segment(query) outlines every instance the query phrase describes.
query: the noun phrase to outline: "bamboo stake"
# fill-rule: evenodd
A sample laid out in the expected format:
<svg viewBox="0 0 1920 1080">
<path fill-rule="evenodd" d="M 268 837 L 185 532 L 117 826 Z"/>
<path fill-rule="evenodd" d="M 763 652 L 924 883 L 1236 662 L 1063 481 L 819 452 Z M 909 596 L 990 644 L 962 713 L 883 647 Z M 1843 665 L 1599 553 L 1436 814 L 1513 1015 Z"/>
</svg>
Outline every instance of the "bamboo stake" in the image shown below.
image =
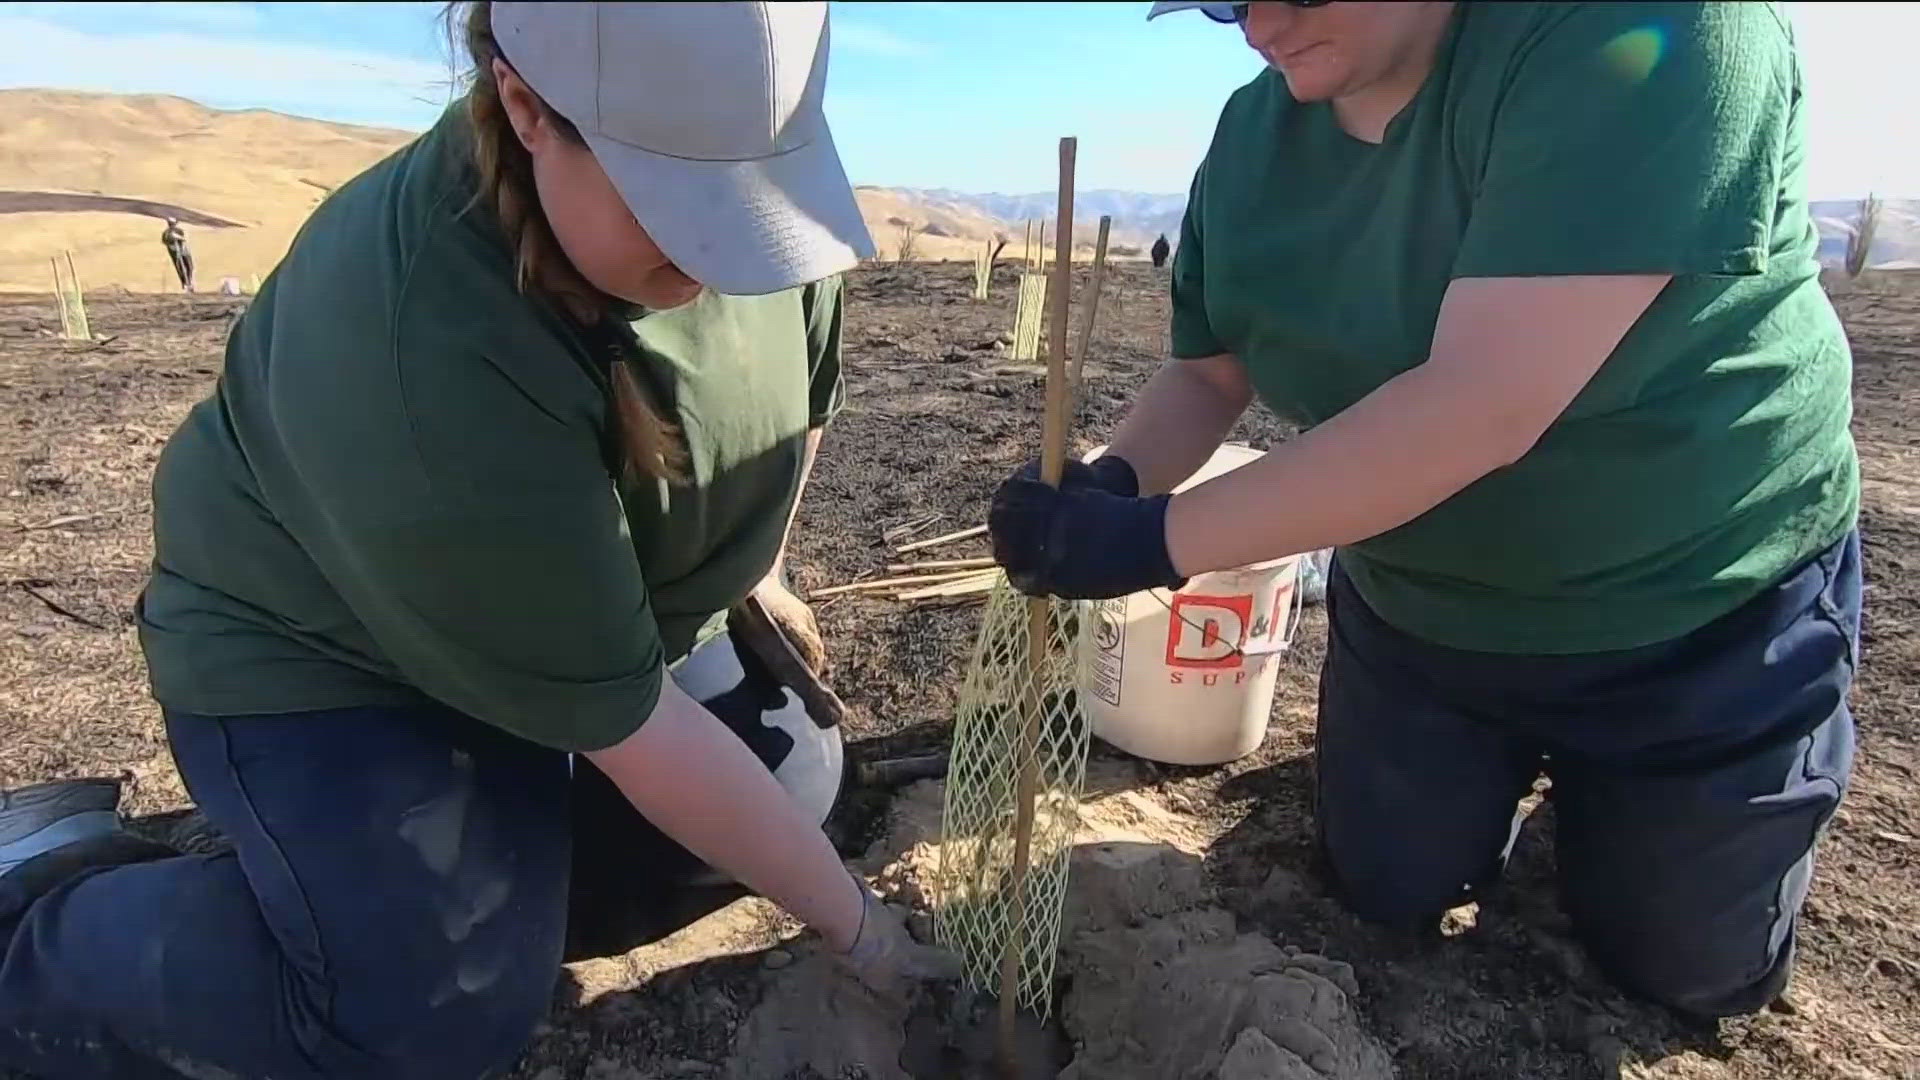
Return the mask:
<svg viewBox="0 0 1920 1080">
<path fill-rule="evenodd" d="M 1073 399 L 1077 400 L 1083 375 L 1084 363 L 1091 346 L 1102 289 L 1111 220 L 1111 216 L 1103 215 L 1100 219 L 1088 293 L 1082 313 L 1077 346 L 1074 352 L 1070 385 Z"/>
<path fill-rule="evenodd" d="M 899 594 L 894 598 L 903 601 L 914 601 L 931 598 L 967 595 L 990 592 L 1000 576 L 997 570 L 974 573 L 925 588 Z"/>
<path fill-rule="evenodd" d="M 1016 1029 L 1020 958 L 1023 952 L 1027 877 L 1030 867 L 1038 779 L 1035 753 L 1043 714 L 1037 686 L 1047 658 L 1051 601 L 1043 596 L 1029 600 L 1029 697 L 1019 746 L 1020 756 L 1016 788 L 1014 848 L 1011 876 L 1011 931 L 1000 961 L 999 1046 L 1002 1071 L 1012 1076 L 1016 1067 Z M 1068 435 L 1067 392 L 1067 341 L 1072 259 L 1056 257 L 1049 341 L 1048 374 L 1041 471 L 1042 481 L 1057 488 L 1063 473 Z M 1070 252 L 1073 215 L 1076 138 L 1064 136 L 1059 143 L 1059 171 L 1055 241 L 1058 251 Z"/>
<path fill-rule="evenodd" d="M 958 606 L 984 602 L 991 594 L 994 587 L 993 583 L 989 582 L 979 588 L 916 599 L 907 604 L 912 609 L 936 607 Z"/>
<path fill-rule="evenodd" d="M 954 559 L 889 564 L 885 568 L 887 573 L 898 574 L 954 570 L 978 570 L 991 568 L 997 565 L 995 560 L 990 557 Z"/>
<path fill-rule="evenodd" d="M 939 574 L 913 574 L 844 584 L 816 590 L 809 594 L 809 599 L 819 599 L 847 593 L 878 591 L 901 588 L 908 588 L 960 579 L 978 574 L 978 570 L 966 570 Z"/>
<path fill-rule="evenodd" d="M 976 527 L 896 547 L 893 552 L 902 555 L 933 547 L 961 541 L 984 535 L 987 531 L 987 527 L 982 525 Z"/>
</svg>

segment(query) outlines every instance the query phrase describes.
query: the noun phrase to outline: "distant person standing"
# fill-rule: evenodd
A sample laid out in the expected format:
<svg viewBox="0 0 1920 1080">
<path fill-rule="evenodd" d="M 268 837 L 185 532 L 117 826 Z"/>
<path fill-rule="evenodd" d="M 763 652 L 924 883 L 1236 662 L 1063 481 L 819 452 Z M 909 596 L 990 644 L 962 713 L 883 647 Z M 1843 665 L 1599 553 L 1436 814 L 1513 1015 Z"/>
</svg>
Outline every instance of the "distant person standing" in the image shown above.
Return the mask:
<svg viewBox="0 0 1920 1080">
<path fill-rule="evenodd" d="M 1166 236 L 1161 233 L 1150 249 L 1150 255 L 1154 268 L 1164 267 L 1170 252 L 1170 245 Z"/>
<path fill-rule="evenodd" d="M 193 291 L 194 264 L 184 231 L 176 218 L 168 217 L 166 221 L 166 228 L 162 236 L 163 243 L 183 290 L 189 292 Z"/>
</svg>

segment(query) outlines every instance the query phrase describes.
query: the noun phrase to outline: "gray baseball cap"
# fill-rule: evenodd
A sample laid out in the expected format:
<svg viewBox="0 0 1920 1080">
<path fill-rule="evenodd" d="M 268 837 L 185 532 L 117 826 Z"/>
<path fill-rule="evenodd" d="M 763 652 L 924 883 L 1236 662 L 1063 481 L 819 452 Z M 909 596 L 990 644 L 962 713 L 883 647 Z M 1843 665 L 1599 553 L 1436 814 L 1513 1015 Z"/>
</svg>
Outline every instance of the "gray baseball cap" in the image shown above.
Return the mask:
<svg viewBox="0 0 1920 1080">
<path fill-rule="evenodd" d="M 505 58 L 536 93 L 576 126 L 640 224 L 682 271 L 718 293 L 762 294 L 802 285 L 850 268 L 874 250 L 821 109 L 830 52 L 827 3 L 822 2 L 494 2 L 492 30 Z"/>
</svg>

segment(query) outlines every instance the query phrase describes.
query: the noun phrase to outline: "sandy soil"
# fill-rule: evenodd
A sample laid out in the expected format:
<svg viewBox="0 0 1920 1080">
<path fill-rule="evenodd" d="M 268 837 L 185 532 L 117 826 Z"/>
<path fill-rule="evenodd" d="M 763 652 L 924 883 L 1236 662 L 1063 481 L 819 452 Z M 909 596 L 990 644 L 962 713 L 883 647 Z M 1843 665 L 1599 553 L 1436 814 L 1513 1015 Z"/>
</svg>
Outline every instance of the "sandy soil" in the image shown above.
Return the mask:
<svg viewBox="0 0 1920 1080">
<path fill-rule="evenodd" d="M 1706 1080 L 1920 1078 L 1920 536 L 1920 275 L 1877 275 L 1833 288 L 1856 345 L 1857 429 L 1866 473 L 1867 632 L 1857 704 L 1861 735 L 1854 787 L 1832 830 L 1808 907 L 1799 974 L 1786 1009 L 1708 1027 L 1687 1025 L 1611 991 L 1568 938 L 1552 894 L 1550 810 L 1533 815 L 1505 890 L 1431 939 L 1408 940 L 1363 926 L 1330 900 L 1310 856 L 1313 691 L 1324 625 L 1312 611 L 1283 669 L 1271 736 L 1257 754 L 1217 771 L 1156 767 L 1095 749 L 1102 798 L 1129 800 L 1131 829 L 1156 866 L 1184 851 L 1198 871 L 1181 903 L 1133 921 L 1198 920 L 1179 940 L 1216 943 L 1247 979 L 1297 978 L 1261 1000 L 1273 1024 L 1242 1024 L 1198 1052 L 1224 1076 L 1290 1075 L 1273 1063 L 1319 1046 L 1281 1020 L 1322 1021 L 1336 1052 L 1303 1076 L 1376 1076 L 1347 1068 L 1377 1050 L 1400 1078 L 1664 1077 Z M 85 348 L 52 340 L 57 318 L 46 298 L 0 301 L 0 787 L 63 775 L 124 772 L 131 777 L 129 806 L 162 835 L 185 803 L 150 703 L 128 613 L 149 559 L 147 487 L 152 462 L 180 414 L 212 384 L 230 309 L 225 301 L 99 294 L 90 298 L 94 327 L 110 340 Z M 831 435 L 796 538 L 796 584 L 806 589 L 846 581 L 890 561 L 879 537 L 884 527 L 937 512 L 952 530 L 977 523 L 996 480 L 1032 452 L 1039 426 L 1040 372 L 1005 359 L 1013 289 L 1006 271 L 987 305 L 970 302 L 971 267 L 952 265 L 870 267 L 854 276 L 848 342 L 851 404 Z M 746 900 L 654 947 L 566 969 L 552 1011 L 514 1075 L 535 1080 L 738 1076 L 745 1041 L 816 967 L 806 940 L 769 904 Z M 838 599 L 820 610 L 859 755 L 890 758 L 942 745 L 978 609 L 906 610 L 884 600 Z M 1082 448 L 1105 436 L 1164 348 L 1165 286 L 1147 267 L 1125 267 L 1107 295 L 1078 430 Z M 1073 974 L 1050 1033 L 1087 1065 L 1107 1061 L 1124 996 L 1068 948 L 1062 969 Z M 885 792 L 852 796 L 834 824 L 846 851 L 898 869 L 909 833 Z M 967 1029 L 951 999 L 908 1021 L 903 1065 L 920 1076 L 961 1076 Z M 1260 446 L 1284 435 L 1269 417 L 1250 416 L 1236 436 Z M 842 1062 L 839 1076 L 889 1075 Z"/>
</svg>

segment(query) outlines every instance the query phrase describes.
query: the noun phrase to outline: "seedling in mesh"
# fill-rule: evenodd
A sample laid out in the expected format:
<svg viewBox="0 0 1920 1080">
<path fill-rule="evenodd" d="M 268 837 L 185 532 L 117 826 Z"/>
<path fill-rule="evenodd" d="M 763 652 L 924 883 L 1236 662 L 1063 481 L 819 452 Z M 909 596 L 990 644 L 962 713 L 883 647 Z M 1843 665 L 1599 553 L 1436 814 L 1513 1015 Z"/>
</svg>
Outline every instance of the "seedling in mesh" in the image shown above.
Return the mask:
<svg viewBox="0 0 1920 1080">
<path fill-rule="evenodd" d="M 1018 1003 L 1044 1016 L 1047 1012 L 1070 853 L 1078 828 L 1078 795 L 1083 786 L 1091 730 L 1076 695 L 1077 665 L 1071 607 L 1062 601 L 1049 604 L 1043 664 L 1036 670 L 1029 658 L 1032 624 L 1027 600 L 1002 580 L 991 597 L 961 691 L 945 800 L 935 928 L 941 943 L 961 955 L 970 981 L 982 989 L 995 988 L 1007 942 L 1019 944 Z M 1035 779 L 1035 799 L 1023 897 L 1016 898 L 1012 880 L 1018 820 L 1018 776 L 1030 765 Z M 1028 720 L 1038 710 L 1039 720 L 1032 744 L 1027 743 Z"/>
<path fill-rule="evenodd" d="M 961 956 L 975 988 L 997 992 L 1001 1068 L 1013 1070 L 1017 1055 L 1017 1007 L 1022 1004 L 1043 1015 L 1050 1009 L 1049 993 L 1089 737 L 1088 725 L 1077 704 L 1070 608 L 1046 598 L 1022 598 L 1003 582 L 992 595 L 962 690 L 945 805 L 936 923 L 941 939 Z M 1068 433 L 1067 338 L 1072 260 L 1055 257 L 1049 330 L 1048 373 L 1040 471 L 1045 484 L 1058 485 L 1064 469 Z M 1061 139 L 1056 242 L 1061 253 L 1071 252 L 1075 139 Z M 1030 311 L 1036 324 L 1045 294 L 1036 290 Z M 1029 303 L 1028 285 L 1023 281 L 1021 301 Z"/>
</svg>

